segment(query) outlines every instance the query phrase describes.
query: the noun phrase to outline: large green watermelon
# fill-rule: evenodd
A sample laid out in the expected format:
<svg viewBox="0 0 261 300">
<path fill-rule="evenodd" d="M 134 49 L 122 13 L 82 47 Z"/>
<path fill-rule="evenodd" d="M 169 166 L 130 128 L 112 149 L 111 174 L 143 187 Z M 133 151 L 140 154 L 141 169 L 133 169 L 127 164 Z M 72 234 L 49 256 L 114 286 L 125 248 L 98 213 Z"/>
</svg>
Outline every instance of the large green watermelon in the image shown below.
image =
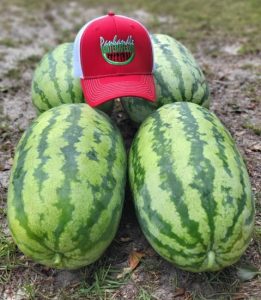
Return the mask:
<svg viewBox="0 0 261 300">
<path fill-rule="evenodd" d="M 80 103 L 85 102 L 81 88 L 80 79 L 74 77 L 73 66 L 73 43 L 65 43 L 58 46 L 46 54 L 44 56 L 36 68 L 33 76 L 31 93 L 32 101 L 38 112 L 41 113 L 56 106 L 67 103 Z M 113 107 L 113 101 L 109 101 L 97 107 L 98 108 L 106 112 L 110 112 Z"/>
<path fill-rule="evenodd" d="M 118 227 L 123 205 L 126 165 L 126 155 L 121 135 L 117 129 L 104 114 L 97 111 L 85 104 L 65 104 L 49 110 L 38 117 L 26 131 L 19 142 L 14 159 L 8 193 L 8 215 L 9 227 L 13 237 L 21 251 L 36 261 L 51 267 L 73 269 L 92 263 L 100 257 L 112 240 Z"/>
<path fill-rule="evenodd" d="M 254 223 L 254 206 L 248 174 L 241 156 L 231 136 L 215 115 L 199 105 L 188 103 L 180 102 L 163 106 L 146 119 L 141 126 L 132 144 L 129 157 L 129 177 L 139 221 L 144 234 L 152 246 L 160 255 L 180 268 L 193 272 L 212 271 L 217 271 L 236 262 L 244 252 L 249 243 Z"/>
<path fill-rule="evenodd" d="M 135 122 L 140 123 L 149 115 L 158 108 L 165 104 L 182 101 L 196 103 L 205 107 L 209 107 L 210 98 L 208 84 L 200 68 L 189 50 L 179 42 L 170 36 L 161 34 L 152 34 L 151 37 L 154 50 L 154 75 L 156 87 L 157 100 L 153 103 L 140 98 L 130 97 L 121 98 L 121 103 L 131 119 Z"/>
</svg>

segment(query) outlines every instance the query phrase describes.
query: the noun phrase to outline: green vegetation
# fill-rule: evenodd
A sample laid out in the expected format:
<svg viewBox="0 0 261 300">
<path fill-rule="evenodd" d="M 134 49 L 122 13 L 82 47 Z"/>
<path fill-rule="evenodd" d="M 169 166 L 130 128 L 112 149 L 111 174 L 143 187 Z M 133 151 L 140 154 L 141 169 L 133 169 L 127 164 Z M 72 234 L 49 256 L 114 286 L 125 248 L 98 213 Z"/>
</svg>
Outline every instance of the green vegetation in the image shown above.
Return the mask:
<svg viewBox="0 0 261 300">
<path fill-rule="evenodd" d="M 260 0 L 222 0 L 218 1 L 212 0 L 207 1 L 203 0 L 166 0 L 163 5 L 161 0 L 140 0 L 126 1 L 104 0 L 99 1 L 91 0 L 81 0 L 80 2 L 88 8 L 96 6 L 104 5 L 104 14 L 108 9 L 113 9 L 118 13 L 128 13 L 138 10 L 143 10 L 152 13 L 152 17 L 149 24 L 150 30 L 157 33 L 163 30 L 165 34 L 169 34 L 182 41 L 189 46 L 195 46 L 198 41 L 207 40 L 211 34 L 216 37 L 217 44 L 221 39 L 226 38 L 232 43 L 236 40 L 240 39 L 241 48 L 239 52 L 243 54 L 254 53 L 261 51 L 261 24 L 260 20 L 261 10 Z M 26 8 L 33 11 L 44 11 L 54 5 L 53 1 L 49 0 L 38 2 L 31 0 L 12 0 L 11 2 L 15 4 Z M 3 0 L 2 10 L 11 1 Z M 67 36 L 68 32 L 64 32 L 62 36 Z M 62 0 L 65 4 L 69 2 L 66 0 Z"/>
<path fill-rule="evenodd" d="M 81 297 L 87 297 L 87 299 L 109 299 L 115 292 L 118 289 L 123 285 L 126 284 L 129 279 L 129 276 L 125 276 L 119 279 L 117 276 L 119 274 L 119 270 L 106 265 L 100 267 L 94 272 L 91 284 L 83 283 L 82 282 L 82 286 L 78 289 L 78 295 Z"/>
<path fill-rule="evenodd" d="M 33 69 L 38 62 L 40 61 L 41 57 L 37 55 L 31 55 L 24 59 L 19 60 L 17 67 L 14 68 L 9 70 L 5 75 L 8 78 L 12 80 L 18 80 L 22 77 L 24 72 L 29 69 Z"/>
<path fill-rule="evenodd" d="M 2 230 L 2 228 L 0 228 L 0 262 L 1 260 L 0 267 L 0 286 L 10 281 L 11 277 L 12 270 L 18 267 L 22 264 L 19 262 L 19 258 L 17 254 L 17 248 L 15 244 L 11 238 L 5 236 L 5 235 L 1 234 Z"/>
<path fill-rule="evenodd" d="M 249 122 L 248 122 L 244 124 L 243 123 L 243 127 L 249 129 L 251 129 L 255 134 L 260 136 L 261 134 L 261 124 L 257 125 L 253 124 Z"/>
<path fill-rule="evenodd" d="M 152 297 L 150 293 L 151 292 L 149 292 L 145 289 L 144 288 L 140 288 L 137 298 L 137 300 L 152 300 L 157 298 Z"/>
<path fill-rule="evenodd" d="M 12 38 L 4 38 L 0 40 L 0 45 L 8 47 L 15 48 L 19 46 L 19 44 L 16 40 L 15 42 Z"/>
</svg>

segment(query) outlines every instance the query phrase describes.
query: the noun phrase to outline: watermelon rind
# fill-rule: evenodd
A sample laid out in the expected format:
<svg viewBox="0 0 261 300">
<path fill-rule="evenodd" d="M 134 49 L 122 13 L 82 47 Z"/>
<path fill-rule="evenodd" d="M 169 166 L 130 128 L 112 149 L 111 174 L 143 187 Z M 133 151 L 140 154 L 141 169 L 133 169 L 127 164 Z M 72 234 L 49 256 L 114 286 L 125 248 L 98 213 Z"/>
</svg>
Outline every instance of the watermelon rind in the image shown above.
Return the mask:
<svg viewBox="0 0 261 300">
<path fill-rule="evenodd" d="M 210 96 L 209 87 L 204 75 L 196 60 L 188 49 L 182 44 L 171 36 L 164 34 L 151 34 L 151 38 L 153 46 L 154 56 L 154 69 L 153 73 L 156 87 L 156 101 L 152 102 L 136 97 L 122 97 L 121 100 L 123 107 L 133 122 L 140 123 L 155 110 L 165 104 L 182 101 L 195 103 L 203 106 L 209 109 L 210 101 Z"/>
<path fill-rule="evenodd" d="M 254 224 L 255 211 L 250 182 L 247 170 L 242 157 L 236 145 L 229 132 L 215 115 L 205 108 L 193 103 L 178 102 L 165 105 L 149 116 L 141 125 L 135 137 L 130 150 L 129 159 L 129 177 L 138 219 L 144 234 L 154 249 L 164 258 L 182 269 L 193 272 L 218 271 L 237 262 L 248 246 L 250 241 Z"/>
<path fill-rule="evenodd" d="M 31 94 L 32 102 L 37 111 L 38 114 L 57 106 L 64 104 L 77 103 L 85 103 L 85 101 L 80 82 L 80 78 L 74 77 L 73 64 L 73 43 L 64 43 L 57 46 L 44 55 L 34 71 L 31 88 Z M 107 113 L 111 113 L 113 106 L 113 100 L 111 100 L 97 107 L 99 109 Z"/>
<path fill-rule="evenodd" d="M 89 264 L 97 260 L 111 243 L 117 230 L 122 211 L 124 197 L 126 165 L 126 153 L 120 132 L 104 113 L 96 111 L 86 104 L 63 104 L 41 114 L 29 127 L 23 135 L 17 147 L 14 159 L 8 191 L 8 222 L 10 230 L 15 242 L 23 253 L 37 262 L 47 266 L 62 269 L 75 269 Z"/>
</svg>

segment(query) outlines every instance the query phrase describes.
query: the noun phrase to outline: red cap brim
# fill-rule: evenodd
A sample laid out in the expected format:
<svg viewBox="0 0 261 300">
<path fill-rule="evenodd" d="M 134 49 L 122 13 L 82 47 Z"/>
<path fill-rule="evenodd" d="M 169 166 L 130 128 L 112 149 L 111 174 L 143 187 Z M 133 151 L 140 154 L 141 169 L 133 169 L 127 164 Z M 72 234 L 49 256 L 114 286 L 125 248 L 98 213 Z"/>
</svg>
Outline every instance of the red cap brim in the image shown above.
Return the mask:
<svg viewBox="0 0 261 300">
<path fill-rule="evenodd" d="M 81 79 L 81 83 L 84 95 L 86 101 L 90 106 L 94 107 L 110 100 L 121 97 L 138 97 L 143 98 L 149 101 L 155 101 L 156 95 L 154 79 L 153 75 L 125 75 L 123 76 L 114 76 L 98 78 L 86 79 Z"/>
</svg>

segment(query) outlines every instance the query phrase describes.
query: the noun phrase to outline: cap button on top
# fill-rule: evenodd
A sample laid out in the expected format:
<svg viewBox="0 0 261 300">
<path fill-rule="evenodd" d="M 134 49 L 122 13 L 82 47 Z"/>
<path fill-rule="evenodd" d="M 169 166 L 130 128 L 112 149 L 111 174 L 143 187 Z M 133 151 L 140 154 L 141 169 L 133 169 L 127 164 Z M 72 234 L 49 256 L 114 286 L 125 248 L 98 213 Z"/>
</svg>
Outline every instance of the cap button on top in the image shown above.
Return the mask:
<svg viewBox="0 0 261 300">
<path fill-rule="evenodd" d="M 114 16 L 116 14 L 112 11 L 109 11 L 108 14 L 110 16 Z"/>
</svg>

